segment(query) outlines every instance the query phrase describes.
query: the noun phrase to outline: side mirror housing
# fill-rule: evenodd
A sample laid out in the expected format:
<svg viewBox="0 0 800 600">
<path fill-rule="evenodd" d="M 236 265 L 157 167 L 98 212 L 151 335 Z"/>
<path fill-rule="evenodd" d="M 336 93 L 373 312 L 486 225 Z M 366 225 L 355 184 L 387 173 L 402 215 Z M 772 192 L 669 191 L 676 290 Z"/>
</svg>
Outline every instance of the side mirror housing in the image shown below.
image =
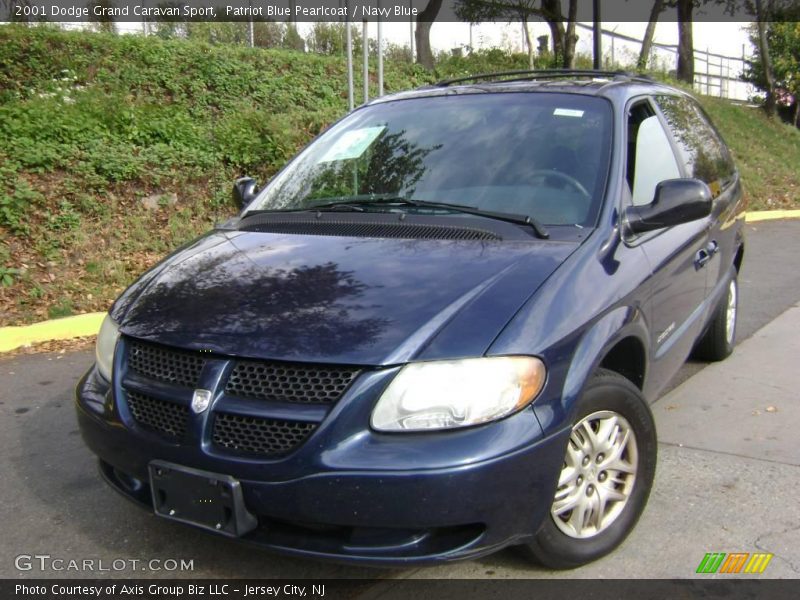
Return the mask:
<svg viewBox="0 0 800 600">
<path fill-rule="evenodd" d="M 259 190 L 258 189 L 257 182 L 252 177 L 243 177 L 236 180 L 233 187 L 233 198 L 240 211 L 246 207 L 256 196 Z"/>
<path fill-rule="evenodd" d="M 710 215 L 712 208 L 712 194 L 707 184 L 697 179 L 673 179 L 660 182 L 656 188 L 653 202 L 646 205 L 628 207 L 625 212 L 625 226 L 630 233 L 637 234 L 690 222 L 701 219 Z"/>
</svg>

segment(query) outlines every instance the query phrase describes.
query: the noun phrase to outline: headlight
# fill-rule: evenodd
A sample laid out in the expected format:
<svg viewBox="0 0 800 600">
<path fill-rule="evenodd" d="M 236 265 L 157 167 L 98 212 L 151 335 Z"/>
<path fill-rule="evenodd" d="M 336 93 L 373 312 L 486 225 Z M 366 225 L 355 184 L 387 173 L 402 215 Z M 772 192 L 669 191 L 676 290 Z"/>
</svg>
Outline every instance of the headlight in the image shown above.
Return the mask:
<svg viewBox="0 0 800 600">
<path fill-rule="evenodd" d="M 110 315 L 107 315 L 103 321 L 97 337 L 96 346 L 96 361 L 99 372 L 109 383 L 112 379 L 112 368 L 115 348 L 119 335 L 118 325 L 111 319 Z"/>
<path fill-rule="evenodd" d="M 372 413 L 371 424 L 374 429 L 385 431 L 414 431 L 444 429 L 470 426 L 501 418 L 518 410 L 531 403 L 541 390 L 545 380 L 545 367 L 541 360 L 531 357 L 490 357 L 485 358 L 415 363 L 403 367 L 382 395 Z"/>
</svg>

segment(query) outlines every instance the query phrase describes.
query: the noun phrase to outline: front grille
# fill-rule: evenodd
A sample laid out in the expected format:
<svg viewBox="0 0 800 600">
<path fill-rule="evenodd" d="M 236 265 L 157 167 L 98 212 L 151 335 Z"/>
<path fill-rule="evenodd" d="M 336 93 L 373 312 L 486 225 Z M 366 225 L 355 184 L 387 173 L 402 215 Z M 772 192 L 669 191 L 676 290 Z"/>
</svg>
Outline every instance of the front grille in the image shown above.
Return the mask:
<svg viewBox="0 0 800 600">
<path fill-rule="evenodd" d="M 216 445 L 242 453 L 261 456 L 272 456 L 284 454 L 297 447 L 307 438 L 317 425 L 312 423 L 289 421 L 283 421 L 224 413 L 219 413 L 215 416 L 213 432 L 213 441 Z"/>
<path fill-rule="evenodd" d="M 128 368 L 147 378 L 191 388 L 196 388 L 202 370 L 207 359 L 199 354 L 141 342 L 136 340 L 131 340 L 129 344 L 128 357 Z"/>
<path fill-rule="evenodd" d="M 127 396 L 129 409 L 136 422 L 141 426 L 170 437 L 181 438 L 185 434 L 189 411 L 188 407 L 159 399 L 136 392 L 128 391 Z"/>
<path fill-rule="evenodd" d="M 313 365 L 270 363 L 253 361 L 238 361 L 226 385 L 226 393 L 239 396 L 278 402 L 332 404 L 338 400 L 358 373 L 358 369 L 347 367 L 328 367 Z"/>
</svg>

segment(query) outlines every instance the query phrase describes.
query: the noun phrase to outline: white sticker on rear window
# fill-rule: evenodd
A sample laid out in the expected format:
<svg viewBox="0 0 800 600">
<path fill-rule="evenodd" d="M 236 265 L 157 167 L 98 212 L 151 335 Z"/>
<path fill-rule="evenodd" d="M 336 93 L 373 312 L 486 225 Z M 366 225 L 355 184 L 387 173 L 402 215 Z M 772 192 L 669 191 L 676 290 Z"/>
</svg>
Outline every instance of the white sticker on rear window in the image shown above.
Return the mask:
<svg viewBox="0 0 800 600">
<path fill-rule="evenodd" d="M 385 130 L 385 126 L 377 126 L 348 131 L 341 135 L 325 154 L 319 162 L 329 162 L 354 159 L 360 157 L 380 134 Z"/>
<path fill-rule="evenodd" d="M 554 116 L 561 116 L 568 117 L 581 118 L 584 114 L 583 110 L 572 109 L 560 108 L 556 108 L 553 113 Z"/>
</svg>

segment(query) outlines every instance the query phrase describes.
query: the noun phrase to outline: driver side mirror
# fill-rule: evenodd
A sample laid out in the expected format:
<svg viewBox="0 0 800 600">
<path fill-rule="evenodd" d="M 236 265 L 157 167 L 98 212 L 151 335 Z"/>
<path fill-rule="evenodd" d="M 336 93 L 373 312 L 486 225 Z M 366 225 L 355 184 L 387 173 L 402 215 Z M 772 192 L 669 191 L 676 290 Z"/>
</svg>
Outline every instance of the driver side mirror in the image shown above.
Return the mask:
<svg viewBox="0 0 800 600">
<path fill-rule="evenodd" d="M 256 196 L 259 190 L 257 183 L 252 177 L 243 177 L 236 180 L 233 187 L 233 198 L 240 211 L 244 209 Z"/>
<path fill-rule="evenodd" d="M 706 217 L 712 212 L 712 194 L 707 184 L 697 179 L 671 179 L 659 183 L 655 189 L 654 200 L 649 204 L 638 206 L 630 206 L 624 212 L 626 228 L 630 233 L 637 234 L 690 222 Z"/>
</svg>

